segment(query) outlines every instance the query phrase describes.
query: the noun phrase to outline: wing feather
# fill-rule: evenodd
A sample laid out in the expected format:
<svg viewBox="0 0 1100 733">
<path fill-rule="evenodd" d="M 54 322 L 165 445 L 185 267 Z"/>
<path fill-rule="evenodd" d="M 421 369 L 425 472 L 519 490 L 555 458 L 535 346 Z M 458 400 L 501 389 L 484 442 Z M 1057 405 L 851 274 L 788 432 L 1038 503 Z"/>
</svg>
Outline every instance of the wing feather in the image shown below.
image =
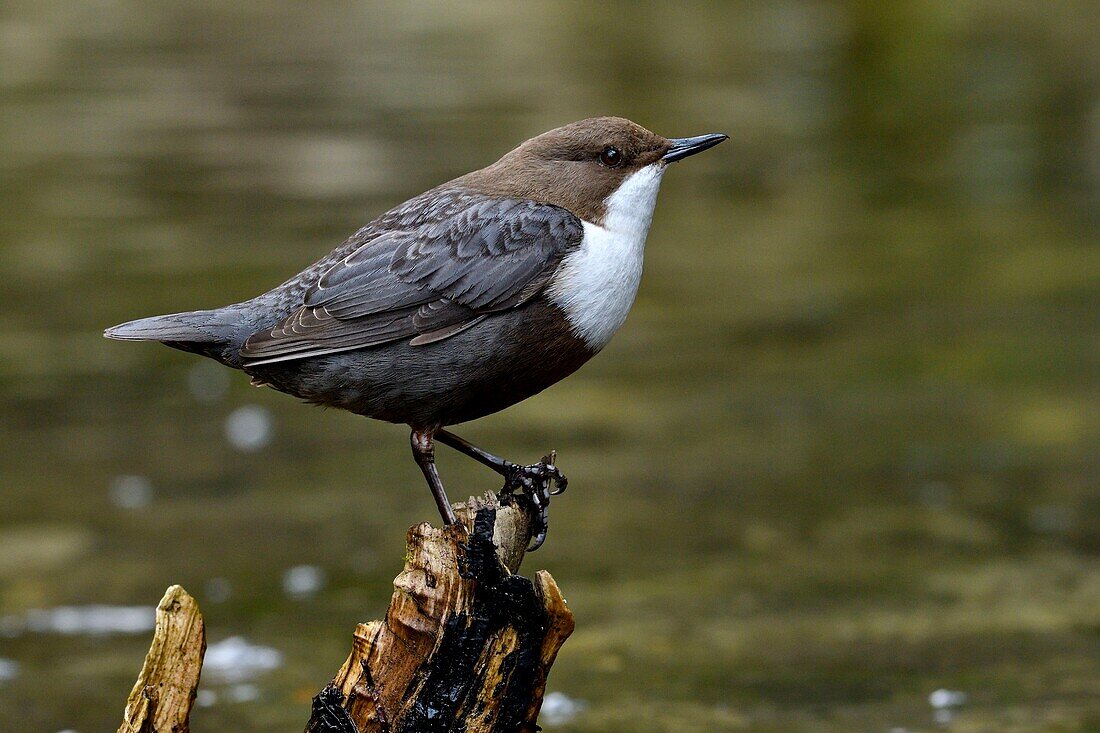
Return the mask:
<svg viewBox="0 0 1100 733">
<path fill-rule="evenodd" d="M 240 354 L 253 365 L 352 350 L 408 338 L 416 346 L 451 337 L 496 312 L 517 307 L 541 291 L 566 253 L 580 244 L 584 232 L 579 218 L 562 208 L 527 200 L 488 197 L 452 189 L 420 197 L 390 212 L 356 234 L 357 246 L 337 251 L 334 261 L 306 270 L 314 276 L 305 288 L 301 306 L 274 328 L 251 335 Z"/>
</svg>

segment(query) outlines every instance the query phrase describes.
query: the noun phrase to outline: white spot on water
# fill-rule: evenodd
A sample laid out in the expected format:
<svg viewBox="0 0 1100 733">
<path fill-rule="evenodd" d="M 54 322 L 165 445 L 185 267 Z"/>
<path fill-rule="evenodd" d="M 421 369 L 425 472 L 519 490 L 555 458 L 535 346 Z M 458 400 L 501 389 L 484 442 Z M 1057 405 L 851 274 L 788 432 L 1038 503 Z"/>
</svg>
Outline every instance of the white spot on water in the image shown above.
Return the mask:
<svg viewBox="0 0 1100 733">
<path fill-rule="evenodd" d="M 959 707 L 965 704 L 967 700 L 967 695 L 963 692 L 945 689 L 940 688 L 936 690 L 929 695 L 929 704 L 936 709 L 955 707 Z"/>
<path fill-rule="evenodd" d="M 581 712 L 587 708 L 587 703 L 582 700 L 572 698 L 560 692 L 555 692 L 548 693 L 544 698 L 542 707 L 539 717 L 539 723 L 546 726 L 559 726 L 567 724 L 574 720 Z"/>
<path fill-rule="evenodd" d="M 215 691 L 207 689 L 202 689 L 197 691 L 195 702 L 198 707 L 211 707 L 217 703 L 218 696 Z"/>
<path fill-rule="evenodd" d="M 234 685 L 228 689 L 226 694 L 231 702 L 240 703 L 254 701 L 260 697 L 260 690 L 256 685 L 247 683 Z"/>
<path fill-rule="evenodd" d="M 274 648 L 251 644 L 242 637 L 234 636 L 209 646 L 206 653 L 203 667 L 204 677 L 208 675 L 214 681 L 239 684 L 252 679 L 262 674 L 279 668 L 283 661 L 283 654 Z"/>
<path fill-rule="evenodd" d="M 962 692 L 940 688 L 934 691 L 929 696 L 928 701 L 933 710 L 933 720 L 937 725 L 944 726 L 951 724 L 957 710 L 967 702 L 967 695 Z"/>
<path fill-rule="evenodd" d="M 268 410 L 258 405 L 247 405 L 239 408 L 230 413 L 225 422 L 225 430 L 226 438 L 233 447 L 242 452 L 255 452 L 267 446 L 273 437 L 273 420 Z"/>
<path fill-rule="evenodd" d="M 285 594 L 294 598 L 310 598 L 323 588 L 326 582 L 326 573 L 321 567 L 310 565 L 299 565 L 288 569 L 283 573 L 282 584 Z"/>
<path fill-rule="evenodd" d="M 112 479 L 109 488 L 109 497 L 112 504 L 120 509 L 138 509 L 148 506 L 153 500 L 153 489 L 151 481 L 146 476 L 134 475 L 119 475 Z"/>
<path fill-rule="evenodd" d="M 20 672 L 20 666 L 18 662 L 8 659 L 0 658 L 0 684 L 14 679 L 18 677 Z"/>
<path fill-rule="evenodd" d="M 153 629 L 155 620 L 155 607 L 90 605 L 86 606 L 64 606 L 47 609 L 34 609 L 27 612 L 23 619 L 23 630 L 34 633 L 51 633 L 65 635 L 81 635 L 98 636 L 145 633 Z"/>
</svg>

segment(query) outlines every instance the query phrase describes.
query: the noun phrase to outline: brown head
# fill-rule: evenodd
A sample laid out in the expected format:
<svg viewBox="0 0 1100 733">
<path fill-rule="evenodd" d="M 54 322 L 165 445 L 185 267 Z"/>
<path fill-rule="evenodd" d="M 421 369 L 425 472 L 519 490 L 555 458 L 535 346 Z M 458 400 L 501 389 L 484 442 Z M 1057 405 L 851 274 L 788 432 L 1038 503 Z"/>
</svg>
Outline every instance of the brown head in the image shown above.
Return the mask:
<svg viewBox="0 0 1100 733">
<path fill-rule="evenodd" d="M 662 166 L 715 145 L 728 137 L 720 134 L 680 139 L 667 139 L 621 117 L 599 117 L 582 120 L 547 132 L 526 141 L 493 164 L 459 179 L 454 183 L 489 194 L 530 199 L 563 207 L 590 223 L 602 223 L 606 211 L 605 202 L 630 175 L 648 166 Z"/>
</svg>

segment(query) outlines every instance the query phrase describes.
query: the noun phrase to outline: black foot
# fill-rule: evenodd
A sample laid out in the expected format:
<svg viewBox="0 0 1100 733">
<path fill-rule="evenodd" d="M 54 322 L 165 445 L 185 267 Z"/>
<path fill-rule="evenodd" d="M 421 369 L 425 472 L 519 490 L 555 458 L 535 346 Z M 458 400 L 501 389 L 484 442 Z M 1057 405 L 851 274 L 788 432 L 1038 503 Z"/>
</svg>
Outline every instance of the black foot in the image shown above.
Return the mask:
<svg viewBox="0 0 1100 733">
<path fill-rule="evenodd" d="M 505 483 L 501 491 L 501 499 L 505 501 L 514 497 L 514 493 L 519 491 L 531 502 L 535 510 L 535 522 L 532 533 L 532 541 L 528 548 L 530 552 L 537 550 L 545 540 L 548 529 L 548 516 L 550 497 L 565 492 L 569 480 L 555 467 L 556 452 L 553 451 L 538 463 L 525 466 L 507 463 L 504 468 Z"/>
</svg>

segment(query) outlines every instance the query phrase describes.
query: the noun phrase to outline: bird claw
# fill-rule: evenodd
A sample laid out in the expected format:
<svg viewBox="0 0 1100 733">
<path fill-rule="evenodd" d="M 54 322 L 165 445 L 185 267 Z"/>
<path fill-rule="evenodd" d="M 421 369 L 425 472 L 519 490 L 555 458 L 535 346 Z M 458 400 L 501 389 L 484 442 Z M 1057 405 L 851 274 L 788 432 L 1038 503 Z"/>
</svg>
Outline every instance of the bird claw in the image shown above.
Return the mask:
<svg viewBox="0 0 1100 733">
<path fill-rule="evenodd" d="M 544 542 L 548 531 L 548 517 L 550 497 L 563 493 L 567 489 L 568 480 L 555 465 L 556 453 L 553 451 L 538 463 L 529 465 L 509 464 L 506 469 L 504 485 L 501 492 L 501 498 L 506 501 L 514 498 L 515 492 L 519 491 L 530 501 L 535 511 L 531 542 L 527 549 L 532 552 L 538 549 Z"/>
</svg>

